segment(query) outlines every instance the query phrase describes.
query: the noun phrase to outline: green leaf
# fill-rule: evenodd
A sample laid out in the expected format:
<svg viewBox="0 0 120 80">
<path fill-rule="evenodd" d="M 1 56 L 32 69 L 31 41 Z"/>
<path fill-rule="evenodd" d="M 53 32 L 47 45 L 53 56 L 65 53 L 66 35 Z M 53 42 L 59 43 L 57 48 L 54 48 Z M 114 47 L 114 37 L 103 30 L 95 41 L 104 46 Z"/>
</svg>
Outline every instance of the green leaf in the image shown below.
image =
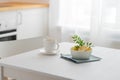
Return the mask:
<svg viewBox="0 0 120 80">
<path fill-rule="evenodd" d="M 86 42 L 83 40 L 77 35 L 73 35 L 72 38 L 75 43 L 80 47 L 81 46 L 85 46 L 83 45 L 90 47 L 91 47 L 92 43 Z"/>
</svg>

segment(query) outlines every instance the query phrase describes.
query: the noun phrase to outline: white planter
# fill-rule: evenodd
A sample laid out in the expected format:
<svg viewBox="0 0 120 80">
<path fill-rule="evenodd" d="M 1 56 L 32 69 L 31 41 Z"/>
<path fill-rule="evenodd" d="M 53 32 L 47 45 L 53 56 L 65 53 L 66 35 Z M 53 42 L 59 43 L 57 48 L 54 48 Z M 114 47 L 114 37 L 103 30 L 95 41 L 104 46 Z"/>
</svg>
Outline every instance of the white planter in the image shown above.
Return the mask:
<svg viewBox="0 0 120 80">
<path fill-rule="evenodd" d="M 71 52 L 72 58 L 77 59 L 89 59 L 90 56 L 92 52 L 92 50 L 88 51 L 79 51 L 71 50 Z"/>
</svg>

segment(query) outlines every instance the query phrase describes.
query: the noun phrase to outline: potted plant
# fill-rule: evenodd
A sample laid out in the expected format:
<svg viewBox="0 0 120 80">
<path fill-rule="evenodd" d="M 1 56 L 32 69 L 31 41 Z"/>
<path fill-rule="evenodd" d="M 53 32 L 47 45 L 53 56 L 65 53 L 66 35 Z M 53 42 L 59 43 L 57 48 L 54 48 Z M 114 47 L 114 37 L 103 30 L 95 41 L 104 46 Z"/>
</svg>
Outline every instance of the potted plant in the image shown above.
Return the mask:
<svg viewBox="0 0 120 80">
<path fill-rule="evenodd" d="M 76 45 L 71 48 L 71 52 L 72 58 L 79 59 L 89 59 L 90 56 L 92 52 L 92 48 L 90 47 L 92 47 L 92 43 L 90 42 L 86 42 L 83 40 L 77 35 L 73 35 L 72 38 L 75 44 Z"/>
</svg>

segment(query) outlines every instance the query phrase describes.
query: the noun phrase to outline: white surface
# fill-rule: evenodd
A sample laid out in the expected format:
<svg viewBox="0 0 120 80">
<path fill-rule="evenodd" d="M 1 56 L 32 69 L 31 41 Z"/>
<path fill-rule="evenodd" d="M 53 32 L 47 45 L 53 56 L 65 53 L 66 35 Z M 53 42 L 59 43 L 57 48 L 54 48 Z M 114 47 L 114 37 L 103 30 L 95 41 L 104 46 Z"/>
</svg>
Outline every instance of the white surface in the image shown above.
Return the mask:
<svg viewBox="0 0 120 80">
<path fill-rule="evenodd" d="M 61 29 L 58 25 L 59 13 L 59 1 L 61 0 L 49 0 L 49 5 L 50 3 L 49 8 L 49 35 L 54 37 L 55 38 L 59 41 L 62 41 L 60 40 L 61 38 Z"/>
<path fill-rule="evenodd" d="M 43 36 L 47 35 L 47 31 L 48 27 L 47 29 L 48 25 L 48 8 L 35 8 L 31 9 L 19 10 L 20 15 L 21 13 L 21 18 L 19 19 L 22 19 L 21 25 L 19 25 L 17 32 L 18 33 L 17 38 L 18 40 L 23 39 L 31 38 Z"/>
<path fill-rule="evenodd" d="M 72 58 L 79 59 L 89 59 L 89 58 L 91 55 L 92 51 L 81 51 L 83 50 L 79 51 L 71 50 L 71 52 Z"/>
<path fill-rule="evenodd" d="M 57 49 L 58 51 L 59 45 L 56 39 L 49 38 L 45 38 L 43 41 L 43 45 L 45 50 L 48 52 L 54 52 L 55 51 L 56 53 Z"/>
<path fill-rule="evenodd" d="M 17 12 L 15 11 L 2 11 L 4 12 L 0 12 L 0 22 L 1 26 L 0 27 L 0 31 L 12 29 L 16 29 L 17 27 Z"/>
<path fill-rule="evenodd" d="M 44 47 L 43 49 L 40 50 L 41 54 L 54 55 L 58 53 L 59 51 L 60 50 L 55 50 L 51 52 L 46 51 Z"/>
<path fill-rule="evenodd" d="M 58 55 L 50 56 L 41 54 L 39 49 L 28 52 L 14 56 L 4 59 L 3 58 L 0 62 L 0 65 L 13 69 L 18 69 L 20 71 L 24 70 L 23 71 L 25 72 L 34 73 L 38 75 L 44 74 L 42 75 L 47 76 L 51 76 L 53 75 L 59 78 L 61 77 L 69 79 L 78 80 L 120 80 L 120 50 L 107 48 L 101 47 L 94 47 L 93 52 L 92 54 L 94 55 L 102 58 L 102 60 L 100 61 L 93 62 L 80 64 L 76 64 L 65 60 L 61 58 L 59 54 Z M 74 44 L 65 43 L 61 43 L 63 44 L 60 44 L 60 53 L 69 53 L 70 49 L 69 51 L 70 47 Z M 20 75 L 18 76 L 22 78 L 20 79 L 24 80 L 26 79 L 21 79 L 23 78 L 23 76 Z M 30 75 L 28 74 L 28 76 L 33 77 Z M 46 80 L 50 80 L 48 79 L 43 79 Z M 32 76 L 34 77 L 36 76 L 34 75 Z M 57 80 L 59 79 L 55 79 L 53 80 Z M 25 73 L 21 74 L 23 75 Z M 67 79 L 62 79 L 65 80 Z M 36 80 L 38 80 L 37 78 Z"/>
<path fill-rule="evenodd" d="M 17 54 L 21 54 L 20 53 L 32 50 L 37 49 L 41 47 L 42 47 L 42 37 L 37 37 L 39 38 L 35 38 L 22 40 L 8 41 L 0 42 L 0 59 L 2 56 L 2 58 L 15 55 Z"/>
</svg>

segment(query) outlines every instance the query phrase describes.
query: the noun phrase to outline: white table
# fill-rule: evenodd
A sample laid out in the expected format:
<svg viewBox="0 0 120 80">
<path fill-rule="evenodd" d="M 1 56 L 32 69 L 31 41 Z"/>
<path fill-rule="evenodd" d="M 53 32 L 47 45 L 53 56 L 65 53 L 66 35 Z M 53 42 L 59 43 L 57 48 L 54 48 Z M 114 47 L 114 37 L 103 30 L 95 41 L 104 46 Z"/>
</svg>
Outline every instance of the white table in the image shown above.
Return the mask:
<svg viewBox="0 0 120 80">
<path fill-rule="evenodd" d="M 88 63 L 76 64 L 72 62 L 64 60 L 65 59 L 60 58 L 60 56 L 59 54 L 52 56 L 45 55 L 41 53 L 40 54 L 40 49 L 35 50 L 17 55 L 15 56 L 9 57 L 0 61 L 0 64 L 4 73 L 3 77 L 5 75 L 16 79 L 17 80 L 120 80 L 120 50 L 108 48 L 100 47 L 94 47 L 93 50 L 93 55 L 103 58 L 102 59 L 101 61 L 92 62 Z M 61 43 L 60 46 L 60 53 L 70 53 L 69 51 L 70 47 L 74 44 L 66 43 Z"/>
</svg>

